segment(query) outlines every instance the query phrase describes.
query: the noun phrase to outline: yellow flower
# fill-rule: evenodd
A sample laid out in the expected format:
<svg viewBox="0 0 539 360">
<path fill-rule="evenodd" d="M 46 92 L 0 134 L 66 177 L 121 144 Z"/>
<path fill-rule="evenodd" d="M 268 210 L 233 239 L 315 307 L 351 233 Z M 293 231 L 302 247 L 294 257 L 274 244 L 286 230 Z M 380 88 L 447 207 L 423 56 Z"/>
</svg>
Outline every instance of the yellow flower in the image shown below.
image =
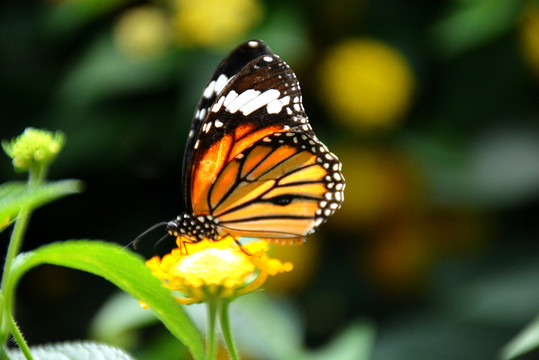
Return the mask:
<svg viewBox="0 0 539 360">
<path fill-rule="evenodd" d="M 119 48 L 128 55 L 140 58 L 148 58 L 156 56 L 164 52 L 169 44 L 170 36 L 170 31 L 168 22 L 164 13 L 161 9 L 153 6 L 142 6 L 126 11 L 120 19 L 114 30 L 114 38 Z"/>
<path fill-rule="evenodd" d="M 521 45 L 524 58 L 531 68 L 535 73 L 535 75 L 539 77 L 539 7 L 536 3 L 530 2 L 525 11 L 521 25 L 520 31 Z"/>
<path fill-rule="evenodd" d="M 256 0 L 175 0 L 176 8 L 176 14 L 174 20 L 177 35 L 180 42 L 188 45 L 213 46 L 227 45 L 228 43 L 235 42 L 251 28 L 260 19 L 262 12 L 261 4 Z"/>
<path fill-rule="evenodd" d="M 410 106 L 415 82 L 413 74 L 404 56 L 394 49 L 383 43 L 373 39 L 363 38 L 352 38 L 344 41 L 329 50 L 320 68 L 321 80 L 321 87 L 323 98 L 334 114 L 349 125 L 361 129 L 371 129 L 390 128 L 394 126 L 403 118 Z"/>
<path fill-rule="evenodd" d="M 179 247 L 174 249 L 161 259 L 156 256 L 147 261 L 146 264 L 155 276 L 162 280 L 163 284 L 172 291 L 176 291 L 184 295 L 176 298 L 180 304 L 189 304 L 219 298 L 227 298 L 236 297 L 252 291 L 260 287 L 269 275 L 274 275 L 292 270 L 292 264 L 268 257 L 266 253 L 270 248 L 266 241 L 256 241 L 242 245 L 243 251 L 229 235 L 216 243 L 206 239 L 196 244 L 189 244 L 179 236 L 177 242 Z"/>
<path fill-rule="evenodd" d="M 11 142 L 3 141 L 2 144 L 5 152 L 11 157 L 14 168 L 19 171 L 25 171 L 35 166 L 47 164 L 53 161 L 62 148 L 65 142 L 65 136 L 60 132 L 53 133 L 45 130 L 41 130 L 33 128 L 27 128 L 21 135 L 16 138 L 11 140 Z"/>
</svg>

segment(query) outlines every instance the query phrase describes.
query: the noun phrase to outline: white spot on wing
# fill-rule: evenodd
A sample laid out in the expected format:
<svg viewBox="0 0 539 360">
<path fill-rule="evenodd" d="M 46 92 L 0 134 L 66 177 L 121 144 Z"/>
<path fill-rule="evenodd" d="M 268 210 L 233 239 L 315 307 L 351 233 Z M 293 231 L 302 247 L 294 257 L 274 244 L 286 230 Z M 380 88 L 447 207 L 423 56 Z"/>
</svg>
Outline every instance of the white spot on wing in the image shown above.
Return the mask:
<svg viewBox="0 0 539 360">
<path fill-rule="evenodd" d="M 236 91 L 232 90 L 226 95 L 224 102 L 225 107 L 229 107 L 228 106 L 232 101 L 238 97 L 238 93 Z"/>
<path fill-rule="evenodd" d="M 244 115 L 248 115 L 262 107 L 268 104 L 272 101 L 276 99 L 280 96 L 280 91 L 276 89 L 270 89 L 261 94 L 257 96 L 247 103 L 240 108 L 240 110 Z"/>
<path fill-rule="evenodd" d="M 198 117 L 199 120 L 203 120 L 206 114 L 206 108 L 202 108 L 204 109 L 201 109 Z"/>
<path fill-rule="evenodd" d="M 226 108 L 230 113 L 234 113 L 238 111 L 241 107 L 251 100 L 257 97 L 260 93 L 261 92 L 253 89 L 248 89 L 235 98 L 232 102 L 227 105 Z"/>
<path fill-rule="evenodd" d="M 214 80 L 210 82 L 204 91 L 203 96 L 208 99 L 213 95 L 213 93 L 215 85 L 215 80 Z"/>
<path fill-rule="evenodd" d="M 223 89 L 227 83 L 228 82 L 228 78 L 226 75 L 222 74 L 217 78 L 217 79 L 215 83 L 215 89 L 214 87 L 215 94 L 219 94 Z"/>
<path fill-rule="evenodd" d="M 274 100 L 268 103 L 267 108 L 267 112 L 270 114 L 276 114 L 281 112 L 283 106 L 287 106 L 290 102 L 290 96 L 286 96 L 282 98 Z"/>
<path fill-rule="evenodd" d="M 218 112 L 223 104 L 224 100 L 225 100 L 224 96 L 221 96 L 218 101 L 214 104 L 212 108 L 212 112 Z"/>
<path fill-rule="evenodd" d="M 215 123 L 215 127 L 218 128 L 222 127 L 223 125 L 223 124 L 220 120 L 216 119 L 214 123 Z"/>
</svg>

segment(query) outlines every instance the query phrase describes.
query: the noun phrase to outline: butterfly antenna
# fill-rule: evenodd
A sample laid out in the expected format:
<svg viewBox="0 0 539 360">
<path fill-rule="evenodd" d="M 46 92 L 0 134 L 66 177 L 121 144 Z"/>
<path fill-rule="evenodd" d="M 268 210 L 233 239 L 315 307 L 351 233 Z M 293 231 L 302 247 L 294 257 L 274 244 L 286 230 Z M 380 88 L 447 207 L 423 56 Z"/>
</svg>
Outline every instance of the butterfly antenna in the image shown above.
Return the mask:
<svg viewBox="0 0 539 360">
<path fill-rule="evenodd" d="M 144 236 L 158 228 L 165 226 L 169 223 L 167 222 L 161 222 L 152 226 L 146 230 L 138 236 L 135 239 L 125 246 L 125 248 L 131 246 L 136 250 L 139 243 Z M 160 242 L 169 235 L 168 234 L 160 240 L 157 242 Z"/>
<path fill-rule="evenodd" d="M 153 248 L 154 250 L 154 254 L 157 254 L 157 247 L 166 239 L 170 236 L 171 236 L 171 235 L 167 233 L 167 234 L 162 237 L 154 244 Z"/>
</svg>

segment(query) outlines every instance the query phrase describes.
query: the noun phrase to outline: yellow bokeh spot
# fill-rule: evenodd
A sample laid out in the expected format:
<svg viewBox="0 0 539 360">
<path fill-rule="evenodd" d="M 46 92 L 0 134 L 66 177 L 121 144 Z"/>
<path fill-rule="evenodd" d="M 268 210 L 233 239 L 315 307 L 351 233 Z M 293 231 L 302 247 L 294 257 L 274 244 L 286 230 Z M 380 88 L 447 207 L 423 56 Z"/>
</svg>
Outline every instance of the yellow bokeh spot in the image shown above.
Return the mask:
<svg viewBox="0 0 539 360">
<path fill-rule="evenodd" d="M 260 2 L 256 0 L 175 0 L 176 13 L 174 17 L 174 24 L 177 37 L 180 42 L 187 45 L 193 45 L 214 47 L 218 46 L 227 45 L 232 42 L 236 42 L 238 38 L 242 36 L 254 25 L 260 20 L 262 13 L 262 8 Z"/>
<path fill-rule="evenodd" d="M 126 11 L 119 20 L 114 30 L 114 37 L 117 45 L 121 51 L 130 56 L 141 58 L 148 58 L 156 56 L 164 52 L 170 43 L 170 30 L 169 23 L 163 11 L 157 7 L 151 6 L 142 6 Z"/>
<path fill-rule="evenodd" d="M 404 154 L 382 149 L 353 146 L 347 146 L 336 150 L 342 163 L 347 164 L 343 168 L 343 174 L 347 180 L 346 199 L 341 208 L 338 216 L 331 220 L 332 225 L 352 229 L 357 229 L 363 227 L 368 227 L 387 219 L 421 209 L 425 205 L 426 190 L 424 178 L 420 167 Z"/>
<path fill-rule="evenodd" d="M 386 225 L 371 241 L 370 248 L 362 253 L 360 262 L 362 263 L 366 273 L 370 276 L 372 281 L 381 289 L 396 295 L 415 294 L 422 289 L 427 279 L 428 272 L 433 264 L 437 259 L 438 251 L 430 228 L 425 223 L 410 221 L 397 221 Z"/>
<path fill-rule="evenodd" d="M 362 129 L 381 129 L 394 127 L 402 119 L 410 107 L 415 85 L 414 76 L 407 61 L 401 53 L 387 45 L 377 40 L 366 38 L 353 38 L 341 42 L 328 51 L 320 67 L 321 87 L 323 99 L 334 114 L 341 120 L 352 127 Z"/>
<path fill-rule="evenodd" d="M 270 255 L 279 259 L 288 261 L 294 264 L 294 271 L 288 274 L 284 277 L 274 277 L 268 279 L 264 286 L 267 290 L 279 293 L 300 293 L 308 286 L 319 264 L 322 250 L 321 237 L 316 234 L 308 236 L 306 244 L 290 246 L 274 246 L 269 251 Z M 331 238 L 326 239 L 331 243 Z"/>
<path fill-rule="evenodd" d="M 429 282 L 433 267 L 444 257 L 461 256 L 476 253 L 484 249 L 488 242 L 490 229 L 486 218 L 481 214 L 465 209 L 453 209 L 435 210 L 431 209 L 422 213 L 411 213 L 380 223 L 378 227 L 371 232 L 371 237 L 358 254 L 358 261 L 363 271 L 378 288 L 394 295 L 414 295 L 420 293 Z"/>
<path fill-rule="evenodd" d="M 525 11 L 522 21 L 520 31 L 521 45 L 524 58 L 537 77 L 539 77 L 539 7 L 536 3 L 530 2 Z"/>
</svg>

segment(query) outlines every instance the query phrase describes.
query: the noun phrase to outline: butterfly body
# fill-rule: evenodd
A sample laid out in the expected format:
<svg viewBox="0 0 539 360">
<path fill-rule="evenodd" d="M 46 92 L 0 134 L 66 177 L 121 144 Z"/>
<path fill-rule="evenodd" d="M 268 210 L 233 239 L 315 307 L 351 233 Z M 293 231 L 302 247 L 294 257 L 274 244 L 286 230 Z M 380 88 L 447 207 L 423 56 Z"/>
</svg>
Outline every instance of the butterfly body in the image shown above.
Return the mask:
<svg viewBox="0 0 539 360">
<path fill-rule="evenodd" d="M 278 243 L 292 243 L 301 241 L 339 208 L 343 200 L 344 181 L 340 162 L 314 134 L 304 110 L 299 84 L 293 71 L 262 42 L 253 40 L 240 45 L 220 64 L 204 90 L 196 111 L 187 142 L 182 169 L 182 179 L 185 191 L 186 211 L 167 224 L 168 232 L 174 236 L 182 236 L 192 242 L 197 242 L 205 238 L 215 241 L 226 235 L 236 237 L 255 237 Z"/>
</svg>

